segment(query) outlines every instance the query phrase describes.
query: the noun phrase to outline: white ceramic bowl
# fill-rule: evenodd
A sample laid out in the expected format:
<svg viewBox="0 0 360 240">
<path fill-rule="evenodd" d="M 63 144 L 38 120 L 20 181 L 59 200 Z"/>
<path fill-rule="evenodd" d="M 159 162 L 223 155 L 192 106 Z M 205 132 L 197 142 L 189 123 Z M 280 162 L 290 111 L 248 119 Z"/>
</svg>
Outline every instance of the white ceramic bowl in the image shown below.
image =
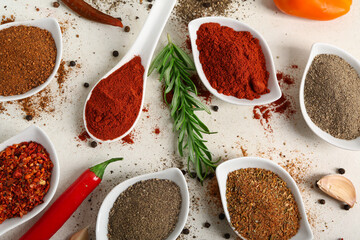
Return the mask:
<svg viewBox="0 0 360 240">
<path fill-rule="evenodd" d="M 360 151 L 360 137 L 352 140 L 347 140 L 336 138 L 332 136 L 326 132 L 322 130 L 316 125 L 312 121 L 308 115 L 306 109 L 304 101 L 304 89 L 306 76 L 314 58 L 320 54 L 333 54 L 338 56 L 346 60 L 360 75 L 360 62 L 348 53 L 341 49 L 332 45 L 323 43 L 317 43 L 312 46 L 310 55 L 303 75 L 302 80 L 300 87 L 300 106 L 302 114 L 307 124 L 314 133 L 321 138 L 331 144 L 338 147 L 349 150 Z"/>
<path fill-rule="evenodd" d="M 136 183 L 140 181 L 157 178 L 158 179 L 167 179 L 172 181 L 177 184 L 180 188 L 182 199 L 182 203 L 178 221 L 173 232 L 169 236 L 166 240 L 175 240 L 179 236 L 185 225 L 187 218 L 189 210 L 189 194 L 187 184 L 184 176 L 181 171 L 177 168 L 172 168 L 159 172 L 147 174 L 135 177 L 125 181 L 116 186 L 106 197 L 101 205 L 97 219 L 96 228 L 96 240 L 107 240 L 108 228 L 108 223 L 109 213 L 119 195 L 129 187 Z"/>
<path fill-rule="evenodd" d="M 41 144 L 47 151 L 54 166 L 52 172 L 50 183 L 50 187 L 47 193 L 44 198 L 44 202 L 36 207 L 21 218 L 20 217 L 8 219 L 0 224 L 0 235 L 1 235 L 14 228 L 24 223 L 34 217 L 38 214 L 49 204 L 55 193 L 58 186 L 60 174 L 59 163 L 55 149 L 52 143 L 49 138 L 43 130 L 38 127 L 34 125 L 29 127 L 22 132 L 0 144 L 0 151 L 3 151 L 6 147 L 26 141 L 33 141 Z"/>
<path fill-rule="evenodd" d="M 39 92 L 45 88 L 50 82 L 54 77 L 58 70 L 62 57 L 62 37 L 60 27 L 56 19 L 52 18 L 46 18 L 42 19 L 20 22 L 14 22 L 5 24 L 0 26 L 0 31 L 7 28 L 15 26 L 20 26 L 20 25 L 37 27 L 48 31 L 51 33 L 56 45 L 57 53 L 55 65 L 53 71 L 46 81 L 42 84 L 35 88 L 34 88 L 23 94 L 16 95 L 10 96 L 0 96 L 0 102 L 18 100 L 26 98 L 31 96 Z"/>
<path fill-rule="evenodd" d="M 281 97 L 281 91 L 276 77 L 276 73 L 273 59 L 270 48 L 265 40 L 260 33 L 255 30 L 249 26 L 241 22 L 229 18 L 221 17 L 206 17 L 192 20 L 188 25 L 189 30 L 194 60 L 197 72 L 200 78 L 207 89 L 215 96 L 222 100 L 233 104 L 250 106 L 257 105 L 262 105 L 270 103 L 275 101 Z M 249 31 L 254 37 L 258 39 L 265 57 L 267 71 L 269 72 L 268 86 L 270 93 L 262 95 L 257 99 L 252 100 L 244 99 L 240 99 L 232 96 L 228 96 L 223 94 L 218 93 L 218 91 L 212 87 L 206 77 L 199 59 L 199 52 L 196 43 L 197 36 L 197 32 L 200 26 L 205 23 L 211 23 L 209 22 L 218 23 L 223 26 L 226 26 L 232 28 L 236 31 Z"/>
<path fill-rule="evenodd" d="M 277 174 L 280 178 L 286 182 L 288 187 L 293 194 L 297 203 L 300 214 L 301 215 L 300 228 L 298 232 L 291 240 L 309 240 L 313 239 L 313 235 L 309 224 L 307 218 L 304 206 L 300 192 L 295 182 L 288 172 L 281 167 L 275 163 L 273 161 L 256 157 L 244 157 L 226 161 L 219 165 L 216 170 L 216 174 L 219 186 L 220 193 L 223 206 L 226 217 L 230 225 L 237 235 L 243 239 L 247 239 L 242 236 L 233 228 L 231 224 L 230 217 L 227 207 L 226 192 L 226 184 L 229 173 L 239 169 L 248 168 L 260 168 L 264 169 L 269 170 Z"/>
</svg>

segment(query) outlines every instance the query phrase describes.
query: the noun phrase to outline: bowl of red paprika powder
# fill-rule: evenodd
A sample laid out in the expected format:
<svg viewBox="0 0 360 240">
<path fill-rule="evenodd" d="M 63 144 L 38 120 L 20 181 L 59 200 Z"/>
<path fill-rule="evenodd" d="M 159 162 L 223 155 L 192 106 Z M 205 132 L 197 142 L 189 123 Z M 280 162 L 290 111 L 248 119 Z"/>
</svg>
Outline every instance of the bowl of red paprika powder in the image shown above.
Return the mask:
<svg viewBox="0 0 360 240">
<path fill-rule="evenodd" d="M 1 167 L 2 171 L 5 171 L 7 166 L 13 166 L 14 168 L 8 171 L 19 169 L 19 173 L 15 172 L 11 173 L 11 177 L 1 174 L 2 184 L 4 180 L 8 185 L 10 181 L 12 185 L 12 191 L 16 191 L 23 190 L 22 195 L 13 194 L 12 202 L 7 207 L 12 207 L 16 210 L 20 209 L 22 217 L 18 217 L 8 216 L 3 205 L 0 212 L 1 219 L 8 218 L 0 224 L 0 236 L 8 231 L 28 221 L 40 213 L 51 201 L 58 187 L 60 172 L 59 164 L 55 148 L 50 139 L 42 129 L 34 125 L 29 127 L 23 131 L 0 144 L 0 153 L 7 149 L 11 146 L 12 151 L 6 152 L 7 158 L 10 162 L 12 158 L 12 154 L 20 160 L 19 151 L 14 150 L 17 145 L 21 145 L 21 155 L 29 149 L 30 152 L 28 157 L 17 165 L 15 160 L 8 163 L 2 162 Z M 32 159 L 37 159 L 34 154 L 44 159 L 40 168 L 39 161 L 34 162 Z M 9 189 L 7 184 L 7 188 L 0 187 L 1 194 Z M 19 181 L 24 185 L 30 184 L 29 188 L 17 185 Z M 47 172 L 47 179 L 43 179 L 43 172 Z M 44 191 L 45 195 L 36 193 L 37 190 Z M 7 202 L 6 196 L 1 196 L 5 198 L 1 200 L 1 203 Z M 33 164 L 24 164 L 24 161 L 28 161 Z M 31 150 L 31 144 L 37 147 Z M 20 198 L 22 202 L 14 202 Z M 29 198 L 36 197 L 35 201 Z M 43 154 L 38 154 L 40 149 Z M 20 172 L 23 176 L 17 176 Z M 37 199 L 40 195 L 42 199 Z M 25 165 L 20 166 L 21 163 Z M 17 203 L 19 205 L 16 209 Z M 32 174 L 27 173 L 32 172 Z"/>
<path fill-rule="evenodd" d="M 214 95 L 222 100 L 233 104 L 250 106 L 255 105 L 264 105 L 275 101 L 281 97 L 281 91 L 276 76 L 275 67 L 270 48 L 263 37 L 257 31 L 243 23 L 229 18 L 219 17 L 206 17 L 193 20 L 189 24 L 189 30 L 191 41 L 193 55 L 196 68 L 199 76 L 206 88 Z"/>
</svg>

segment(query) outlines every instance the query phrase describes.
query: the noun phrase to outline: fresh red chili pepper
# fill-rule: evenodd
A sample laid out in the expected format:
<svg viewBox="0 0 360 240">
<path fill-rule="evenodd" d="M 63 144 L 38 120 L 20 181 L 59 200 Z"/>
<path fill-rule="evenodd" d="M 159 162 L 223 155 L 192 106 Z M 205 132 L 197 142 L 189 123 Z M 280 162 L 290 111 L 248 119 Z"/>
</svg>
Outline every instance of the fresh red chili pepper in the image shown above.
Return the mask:
<svg viewBox="0 0 360 240">
<path fill-rule="evenodd" d="M 81 16 L 90 20 L 92 20 L 101 23 L 116 26 L 123 27 L 122 21 L 118 19 L 110 16 L 101 12 L 94 8 L 83 0 L 62 0 L 62 2 L 75 12 L 79 14 Z"/>
<path fill-rule="evenodd" d="M 74 212 L 85 199 L 99 184 L 102 180 L 103 175 L 106 168 L 109 163 L 117 161 L 122 160 L 122 158 L 114 158 L 94 166 L 88 169 L 69 187 L 67 189 L 50 207 L 36 223 L 33 227 L 28 230 L 19 240 L 47 240 L 51 238 L 61 227 Z"/>
</svg>

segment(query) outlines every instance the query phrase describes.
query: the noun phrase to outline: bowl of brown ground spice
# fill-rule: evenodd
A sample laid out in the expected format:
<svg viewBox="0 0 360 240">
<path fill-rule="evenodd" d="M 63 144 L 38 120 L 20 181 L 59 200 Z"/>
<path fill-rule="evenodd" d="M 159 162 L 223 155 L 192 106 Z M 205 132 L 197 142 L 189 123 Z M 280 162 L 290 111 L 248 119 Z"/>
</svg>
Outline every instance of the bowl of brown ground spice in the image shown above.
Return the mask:
<svg viewBox="0 0 360 240">
<path fill-rule="evenodd" d="M 101 205 L 97 219 L 96 228 L 96 239 L 101 240 L 124 240 L 128 239 L 147 240 L 151 240 L 155 239 L 162 240 L 175 240 L 180 234 L 185 225 L 189 210 L 189 196 L 187 184 L 183 174 L 178 168 L 171 168 L 160 172 L 147 174 L 135 177 L 125 181 L 116 186 L 106 197 Z"/>
<path fill-rule="evenodd" d="M 29 21 L 8 23 L 0 26 L 0 101 L 12 101 L 27 98 L 37 93 L 42 90 L 48 85 L 55 75 L 60 65 L 62 54 L 62 37 L 60 27 L 56 19 L 52 18 L 45 18 L 43 19 Z"/>
<path fill-rule="evenodd" d="M 304 71 L 300 88 L 300 106 L 302 114 L 307 124 L 314 133 L 321 138 L 331 144 L 344 149 L 360 151 L 360 67 L 360 62 L 348 53 L 337 47 L 328 44 L 320 43 L 316 43 L 312 47 L 308 62 Z"/>
<path fill-rule="evenodd" d="M 237 235 L 244 239 L 250 240 L 261 239 L 275 239 L 308 240 L 314 239 L 306 214 L 305 209 L 300 192 L 295 182 L 288 172 L 272 161 L 256 157 L 244 157 L 226 161 L 217 167 L 216 172 L 222 203 L 226 217 L 230 225 Z"/>
</svg>

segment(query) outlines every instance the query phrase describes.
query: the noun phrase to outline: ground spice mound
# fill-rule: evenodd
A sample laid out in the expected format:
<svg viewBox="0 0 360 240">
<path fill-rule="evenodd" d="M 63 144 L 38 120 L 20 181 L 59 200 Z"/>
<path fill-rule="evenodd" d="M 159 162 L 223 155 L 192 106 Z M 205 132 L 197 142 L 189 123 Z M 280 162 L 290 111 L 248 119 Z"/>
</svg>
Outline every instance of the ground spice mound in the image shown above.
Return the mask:
<svg viewBox="0 0 360 240">
<path fill-rule="evenodd" d="M 21 217 L 26 214 L 39 204 L 43 203 L 43 199 L 49 189 L 53 165 L 45 148 L 41 145 L 35 142 L 24 142 L 7 147 L 5 150 L 0 152 L 0 224 L 8 218 Z"/>
<path fill-rule="evenodd" d="M 174 229 L 177 222 L 180 211 L 182 199 L 179 187 L 172 181 L 161 179 L 151 179 L 138 182 L 131 186 L 119 195 L 112 208 L 109 215 L 108 232 L 108 238 L 111 240 L 125 240 L 129 239 L 144 240 L 165 240 Z"/>
<path fill-rule="evenodd" d="M 250 240 L 267 239 L 281 239 L 286 240 L 291 238 L 298 232 L 300 225 L 300 216 L 297 204 L 292 193 L 285 182 L 276 174 L 268 170 L 256 168 L 248 168 L 234 171 L 229 173 L 226 185 L 226 198 L 232 226 L 245 238 Z"/>
<path fill-rule="evenodd" d="M 191 20 L 205 16 L 224 16 L 227 11 L 230 7 L 233 2 L 232 0 L 224 0 L 220 1 L 216 0 L 179 0 L 175 8 L 175 13 L 183 23 L 187 25 Z M 241 1 L 247 1 L 243 0 Z"/>
<path fill-rule="evenodd" d="M 360 136 L 360 78 L 357 72 L 348 62 L 336 55 L 322 54 L 315 57 L 310 67 L 306 77 L 304 89 L 304 99 L 306 111 L 313 122 L 322 130 L 337 138 L 349 140 L 354 139 Z"/>
<path fill-rule="evenodd" d="M 271 92 L 267 87 L 269 76 L 266 66 L 265 58 L 258 40 L 252 36 L 250 32 L 246 32 L 242 31 L 238 32 L 229 27 L 223 26 L 217 23 L 206 23 L 201 25 L 197 33 L 197 38 L 196 42 L 199 53 L 199 58 L 206 76 L 211 86 L 220 93 L 242 99 L 244 98 L 251 100 L 259 97 L 263 94 Z"/>
<path fill-rule="evenodd" d="M 99 82 L 92 92 L 91 96 L 86 105 L 85 114 L 87 128 L 92 135 L 102 140 L 112 140 L 122 135 L 129 130 L 135 121 L 139 113 L 141 105 L 143 88 L 143 82 L 144 68 L 141 63 L 141 58 L 137 56 L 131 60 L 106 78 Z"/>
<path fill-rule="evenodd" d="M 0 95 L 5 96 L 11 96 L 25 93 L 34 88 L 42 84 L 46 81 L 53 71 L 57 54 L 55 42 L 50 32 L 36 27 L 22 26 L 13 26 L 0 31 Z"/>
</svg>

